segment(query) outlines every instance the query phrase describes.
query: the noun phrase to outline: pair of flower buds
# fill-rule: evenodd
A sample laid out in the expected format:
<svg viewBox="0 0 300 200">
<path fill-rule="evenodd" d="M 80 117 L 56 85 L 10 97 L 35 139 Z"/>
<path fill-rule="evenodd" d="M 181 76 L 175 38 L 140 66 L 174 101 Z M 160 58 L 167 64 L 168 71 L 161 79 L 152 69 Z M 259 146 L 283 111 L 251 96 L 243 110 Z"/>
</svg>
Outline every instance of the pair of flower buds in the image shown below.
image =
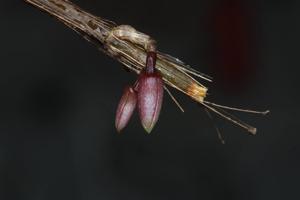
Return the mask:
<svg viewBox="0 0 300 200">
<path fill-rule="evenodd" d="M 164 84 L 161 75 L 157 72 L 155 67 L 156 63 L 156 52 L 147 52 L 146 65 L 139 75 L 137 82 L 133 86 L 129 86 L 125 87 L 124 91 L 118 106 L 116 114 L 115 125 L 118 132 L 125 128 L 129 121 L 137 105 L 141 123 L 144 129 L 149 133 L 150 133 L 158 120 L 162 104 Z"/>
</svg>

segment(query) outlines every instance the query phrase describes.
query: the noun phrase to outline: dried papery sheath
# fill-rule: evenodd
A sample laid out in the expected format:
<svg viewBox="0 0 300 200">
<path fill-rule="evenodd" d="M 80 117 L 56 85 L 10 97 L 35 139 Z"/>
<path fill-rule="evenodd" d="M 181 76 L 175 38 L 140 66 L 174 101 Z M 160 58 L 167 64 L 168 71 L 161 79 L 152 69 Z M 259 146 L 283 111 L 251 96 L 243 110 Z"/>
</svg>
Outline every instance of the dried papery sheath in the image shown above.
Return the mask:
<svg viewBox="0 0 300 200">
<path fill-rule="evenodd" d="M 152 50 L 151 47 L 155 46 L 155 41 L 146 34 L 139 32 L 129 25 L 116 25 L 115 23 L 93 15 L 80 8 L 69 1 L 61 0 L 24 0 L 55 17 L 69 27 L 97 46 L 101 51 L 117 60 L 134 72 L 139 73 L 145 66 L 147 51 Z M 206 95 L 208 89 L 191 76 L 192 75 L 211 81 L 209 77 L 186 65 L 179 60 L 161 52 L 157 52 L 156 70 L 158 70 L 166 84 L 184 93 L 199 102 L 202 102 Z"/>
<path fill-rule="evenodd" d="M 136 93 L 132 87 L 128 87 L 128 85 L 124 90 L 123 94 L 119 103 L 116 114 L 115 125 L 118 132 L 122 132 L 120 131 L 125 128 L 129 121 L 136 107 L 137 101 L 137 97 Z"/>
<path fill-rule="evenodd" d="M 163 97 L 163 82 L 160 75 L 157 73 L 150 73 L 142 72 L 139 78 L 138 91 L 138 109 L 140 118 L 142 125 L 147 132 L 150 133 L 154 127 L 159 117 L 162 105 Z"/>
</svg>

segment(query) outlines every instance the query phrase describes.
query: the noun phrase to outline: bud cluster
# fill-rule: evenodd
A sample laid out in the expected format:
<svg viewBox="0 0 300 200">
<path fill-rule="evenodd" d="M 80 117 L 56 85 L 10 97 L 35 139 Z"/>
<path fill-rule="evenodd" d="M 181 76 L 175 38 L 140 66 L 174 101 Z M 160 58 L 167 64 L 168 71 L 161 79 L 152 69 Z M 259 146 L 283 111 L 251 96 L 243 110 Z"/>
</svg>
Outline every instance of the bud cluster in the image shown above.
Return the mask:
<svg viewBox="0 0 300 200">
<path fill-rule="evenodd" d="M 116 116 L 115 125 L 118 132 L 125 128 L 129 121 L 137 105 L 140 120 L 143 127 L 148 133 L 150 133 L 158 120 L 162 104 L 163 98 L 163 81 L 161 75 L 157 72 L 155 67 L 156 63 L 156 52 L 148 52 L 147 54 L 146 65 L 139 75 L 137 82 L 134 86 L 128 86 L 125 88 L 117 109 Z"/>
</svg>

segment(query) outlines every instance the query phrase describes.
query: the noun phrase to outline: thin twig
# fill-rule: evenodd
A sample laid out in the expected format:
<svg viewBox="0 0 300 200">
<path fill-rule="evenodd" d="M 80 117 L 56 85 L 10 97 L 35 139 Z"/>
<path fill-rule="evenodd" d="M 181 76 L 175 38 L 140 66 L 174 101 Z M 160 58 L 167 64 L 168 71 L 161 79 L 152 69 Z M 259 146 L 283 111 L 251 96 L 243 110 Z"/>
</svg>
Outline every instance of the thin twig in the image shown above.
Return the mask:
<svg viewBox="0 0 300 200">
<path fill-rule="evenodd" d="M 209 118 L 211 119 L 215 129 L 217 133 L 218 139 L 222 142 L 220 143 L 225 144 L 225 140 L 224 140 L 221 132 L 218 126 L 217 126 L 213 117 L 210 113 L 207 108 L 204 108 L 204 109 L 206 112 Z"/>
<path fill-rule="evenodd" d="M 169 89 L 168 90 L 167 86 L 164 86 L 164 88 L 167 92 L 169 96 L 170 96 L 173 101 L 177 106 L 180 110 L 180 111 L 184 113 L 185 112 L 183 108 L 177 100 L 173 95 Z"/>
<path fill-rule="evenodd" d="M 114 29 L 118 27 L 114 22 L 95 16 L 87 12 L 70 2 L 65 0 L 23 0 L 45 12 L 53 16 L 94 44 L 105 53 L 123 64 L 131 70 L 138 73 L 145 67 L 146 52 L 144 45 L 140 45 L 146 41 L 128 41 L 121 38 L 111 37 L 111 34 Z M 155 66 L 162 76 L 166 84 L 184 93 L 197 101 L 202 101 L 206 95 L 207 88 L 201 84 L 190 75 L 194 74 L 198 74 L 198 76 L 202 77 L 206 80 L 210 80 L 206 76 L 195 70 L 190 70 L 191 67 L 184 65 L 180 60 L 170 57 L 166 58 L 165 54 L 158 52 L 158 58 Z M 136 31 L 135 34 L 146 35 Z"/>
<path fill-rule="evenodd" d="M 130 70 L 139 74 L 145 65 L 147 51 L 151 51 L 152 47 L 156 49 L 156 42 L 149 36 L 136 30 L 132 27 L 128 25 L 118 25 L 113 22 L 93 15 L 89 13 L 67 0 L 23 0 L 28 3 L 53 16 L 70 28 L 77 32 L 103 52 L 113 58 L 117 60 Z M 222 108 L 237 111 L 259 114 L 267 114 L 269 111 L 262 112 L 229 107 L 204 101 L 208 89 L 202 84 L 192 77 L 192 75 L 206 81 L 211 82 L 211 77 L 199 72 L 188 65 L 184 64 L 182 61 L 167 54 L 157 51 L 156 69 L 161 75 L 166 84 L 182 92 L 203 106 L 235 124 L 244 128 L 254 135 L 257 129 L 239 120 L 234 118 L 229 113 L 221 112 Z M 166 89 L 179 108 L 183 111 L 183 109 L 169 91 Z"/>
</svg>

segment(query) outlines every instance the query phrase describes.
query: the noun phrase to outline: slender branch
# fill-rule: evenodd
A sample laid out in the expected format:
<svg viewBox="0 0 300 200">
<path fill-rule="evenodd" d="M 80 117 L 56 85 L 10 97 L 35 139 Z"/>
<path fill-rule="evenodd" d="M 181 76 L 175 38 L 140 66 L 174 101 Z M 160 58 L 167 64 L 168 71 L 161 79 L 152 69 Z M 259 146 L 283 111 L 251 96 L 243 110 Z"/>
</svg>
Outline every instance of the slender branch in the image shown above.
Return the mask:
<svg viewBox="0 0 300 200">
<path fill-rule="evenodd" d="M 151 41 L 150 36 L 148 40 L 139 40 L 141 37 L 137 37 L 136 41 L 132 41 L 126 40 L 121 37 L 114 37 L 113 30 L 118 27 L 114 22 L 95 16 L 85 11 L 67 0 L 23 0 L 30 4 L 53 16 L 94 44 L 105 53 L 120 62 L 134 72 L 139 73 L 145 66 L 147 42 Z M 194 74 L 204 78 L 204 75 L 201 73 L 187 66 L 181 61 L 168 55 L 158 52 L 158 57 L 156 67 L 164 79 L 165 83 L 175 88 L 189 96 L 193 99 L 199 102 L 202 102 L 206 95 L 207 88 L 194 79 L 190 74 Z M 131 27 L 135 35 L 146 37 L 146 35 L 137 31 Z M 206 76 L 205 79 L 209 80 Z"/>
<path fill-rule="evenodd" d="M 121 25 L 119 26 L 113 22 L 93 15 L 89 13 L 67 0 L 23 0 L 26 2 L 53 16 L 67 26 L 81 35 L 87 40 L 95 45 L 104 53 L 117 60 L 131 70 L 139 74 L 146 64 L 146 59 L 147 51 L 156 50 L 156 42 L 149 36 L 136 30 L 132 27 L 128 25 Z M 255 128 L 239 120 L 233 119 L 230 114 L 225 114 L 218 111 L 222 108 L 231 110 L 247 112 L 259 114 L 266 114 L 270 111 L 261 112 L 250 110 L 246 110 L 224 106 L 204 101 L 207 93 L 207 88 L 191 76 L 193 75 L 206 81 L 211 81 L 211 78 L 187 65 L 178 59 L 166 54 L 157 51 L 156 69 L 161 75 L 166 84 L 182 92 L 197 102 L 219 115 L 235 124 L 239 125 L 253 134 L 257 133 Z M 181 109 L 182 109 L 176 100 L 170 96 Z"/>
</svg>

